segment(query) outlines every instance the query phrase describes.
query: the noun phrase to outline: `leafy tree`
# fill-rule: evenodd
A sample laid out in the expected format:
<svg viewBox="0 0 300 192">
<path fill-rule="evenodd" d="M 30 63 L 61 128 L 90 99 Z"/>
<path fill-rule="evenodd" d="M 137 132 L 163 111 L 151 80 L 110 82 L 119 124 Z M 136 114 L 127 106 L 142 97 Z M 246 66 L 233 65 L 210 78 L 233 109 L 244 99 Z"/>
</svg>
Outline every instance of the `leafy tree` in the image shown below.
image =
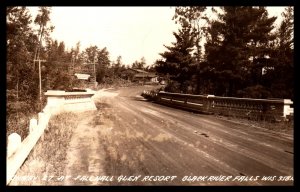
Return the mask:
<svg viewBox="0 0 300 192">
<path fill-rule="evenodd" d="M 7 106 L 6 110 L 7 114 L 8 135 L 12 131 L 16 131 L 24 137 L 27 129 L 23 130 L 26 123 L 22 121 L 27 114 L 35 110 L 35 103 L 33 102 L 37 96 L 37 74 L 33 70 L 32 61 L 34 45 L 37 41 L 37 38 L 30 26 L 31 21 L 31 15 L 26 7 L 7 7 L 6 14 L 7 55 L 6 72 L 7 86 L 6 90 L 7 102 Z M 15 130 L 11 129 L 15 126 Z"/>
<path fill-rule="evenodd" d="M 101 49 L 97 47 L 99 46 L 91 46 L 87 48 L 82 52 L 80 54 L 79 49 L 80 43 L 78 42 L 74 51 L 73 49 L 73 57 L 75 57 L 76 61 L 79 65 L 79 66 L 83 64 L 84 63 L 95 63 L 96 77 L 96 81 L 99 83 L 105 83 L 106 79 L 113 76 L 114 72 L 117 68 L 114 64 L 111 70 L 110 68 L 111 64 L 109 53 L 109 52 L 106 47 L 105 47 Z M 117 60 L 117 65 L 121 67 L 121 56 L 119 56 Z"/>
<path fill-rule="evenodd" d="M 65 51 L 65 46 L 63 41 L 59 43 L 55 40 L 53 41 L 49 41 L 47 45 L 47 51 L 46 49 L 47 55 L 49 57 L 46 58 L 47 62 L 43 65 L 42 76 L 43 88 L 44 90 L 51 89 L 57 89 L 66 90 L 70 89 L 74 86 L 75 78 L 72 76 L 75 75 L 70 73 L 69 69 L 73 64 L 71 63 L 72 57 L 72 51 L 70 52 Z"/>
<path fill-rule="evenodd" d="M 97 57 L 99 50 L 97 46 L 91 46 L 87 48 L 86 48 L 84 53 L 85 55 L 85 62 L 88 63 L 92 63 L 97 62 Z"/>
<path fill-rule="evenodd" d="M 116 61 L 115 65 L 117 68 L 121 67 L 122 63 L 122 56 L 118 56 Z"/>
<path fill-rule="evenodd" d="M 61 43 L 60 41 L 58 48 L 57 47 L 58 55 L 59 57 L 63 58 L 65 51 L 65 45 L 63 41 Z"/>
<path fill-rule="evenodd" d="M 34 40 L 34 38 L 30 39 L 32 37 L 34 37 L 33 32 L 29 25 L 31 22 L 31 17 L 28 10 L 24 7 L 8 7 L 7 10 L 7 82 L 8 96 L 13 100 L 8 100 L 16 103 L 14 104 L 18 104 L 18 101 L 23 100 L 22 97 L 35 97 L 36 95 L 29 90 L 30 85 L 34 86 L 36 76 L 34 74 L 32 70 L 33 70 L 30 64 L 32 53 L 30 53 L 27 47 L 29 42 Z M 28 74 L 32 74 L 34 75 L 29 76 Z"/>
<path fill-rule="evenodd" d="M 135 69 L 139 68 L 139 64 L 140 65 L 138 61 L 137 60 L 133 63 L 132 63 L 131 67 Z"/>
<path fill-rule="evenodd" d="M 120 56 L 118 56 L 116 61 L 112 63 L 114 64 L 112 65 L 113 73 L 113 78 L 115 79 L 117 77 L 121 77 L 122 73 L 121 75 L 122 69 L 121 70 L 122 62 L 122 57 Z"/>
<path fill-rule="evenodd" d="M 74 51 L 74 62 L 76 63 L 78 59 L 78 56 L 80 52 L 80 41 L 76 43 L 76 47 Z"/>
<path fill-rule="evenodd" d="M 151 72 L 154 73 L 156 72 L 155 67 L 156 66 L 152 64 L 152 65 L 147 66 L 145 69 L 145 71 Z"/>
<path fill-rule="evenodd" d="M 111 62 L 109 57 L 109 53 L 106 47 L 102 48 L 104 49 L 99 50 L 97 57 L 99 58 L 97 58 L 96 77 L 98 83 L 104 82 L 103 81 L 104 79 L 107 74 L 108 70 L 109 67 Z"/>
<path fill-rule="evenodd" d="M 146 61 L 144 57 L 142 57 L 140 61 L 136 61 L 132 64 L 132 68 L 139 69 L 144 69 L 146 64 Z"/>
<path fill-rule="evenodd" d="M 55 26 L 48 26 L 50 19 L 51 8 L 49 7 L 39 7 L 39 12 L 34 21 L 34 23 L 38 25 L 39 26 L 38 35 L 39 40 L 35 50 L 34 56 L 34 60 L 39 59 L 40 59 L 40 55 L 42 54 L 42 46 L 43 38 L 47 40 L 48 39 L 51 32 L 53 31 L 54 27 Z M 35 68 L 35 65 L 34 66 Z"/>
<path fill-rule="evenodd" d="M 50 8 L 46 7 L 40 7 L 39 12 L 34 22 L 40 28 L 37 32 L 31 27 L 32 21 L 31 15 L 26 7 L 7 7 L 7 16 L 6 20 L 7 30 L 6 32 L 7 36 L 7 109 L 8 135 L 12 131 L 18 132 L 23 138 L 27 135 L 28 117 L 31 113 L 35 113 L 41 110 L 39 107 L 37 100 L 39 92 L 39 77 L 38 69 L 34 64 L 34 59 L 44 59 L 48 62 L 42 64 L 41 70 L 42 76 L 42 91 L 49 89 L 66 89 L 72 87 L 72 85 L 74 78 L 69 74 L 67 62 L 71 60 L 71 54 L 65 50 L 64 42 L 53 41 L 49 36 L 54 27 L 48 25 L 50 20 Z"/>
<path fill-rule="evenodd" d="M 98 64 L 103 66 L 107 68 L 108 67 L 109 67 L 111 62 L 110 59 L 109 52 L 105 46 L 104 49 L 103 47 L 100 51 L 99 49 L 98 56 Z"/>
</svg>

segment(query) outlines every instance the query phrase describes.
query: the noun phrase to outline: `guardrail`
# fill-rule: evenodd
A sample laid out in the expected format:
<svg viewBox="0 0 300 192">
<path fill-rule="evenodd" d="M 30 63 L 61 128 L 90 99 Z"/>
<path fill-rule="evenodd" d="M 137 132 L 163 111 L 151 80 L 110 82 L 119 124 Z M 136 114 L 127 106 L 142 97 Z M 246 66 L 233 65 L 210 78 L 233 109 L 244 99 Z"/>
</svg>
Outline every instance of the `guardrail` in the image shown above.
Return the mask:
<svg viewBox="0 0 300 192">
<path fill-rule="evenodd" d="M 286 119 L 293 115 L 293 107 L 292 109 L 293 102 L 289 99 L 256 99 L 246 98 L 226 97 L 222 97 L 211 95 L 198 95 L 184 94 L 172 93 L 160 91 L 161 92 L 149 91 L 144 91 L 141 95 L 148 99 L 153 100 L 158 103 L 164 104 L 172 107 L 176 107 L 205 113 L 213 114 L 217 114 L 229 116 L 233 116 L 252 119 L 257 120 L 272 120 L 279 121 L 283 119 Z"/>
<path fill-rule="evenodd" d="M 7 156 L 6 175 L 6 184 L 8 185 L 31 151 L 34 147 L 38 140 L 41 138 L 43 139 L 43 135 L 44 131 L 48 129 L 48 123 L 52 115 L 57 114 L 68 111 L 77 112 L 92 110 L 97 110 L 97 109 L 92 99 L 94 92 L 90 90 L 86 92 L 69 92 L 53 90 L 49 90 L 44 94 L 47 98 L 47 104 L 43 110 L 38 115 L 38 119 L 31 119 L 29 127 L 29 134 L 22 142 L 19 134 L 13 133 L 8 136 Z"/>
</svg>

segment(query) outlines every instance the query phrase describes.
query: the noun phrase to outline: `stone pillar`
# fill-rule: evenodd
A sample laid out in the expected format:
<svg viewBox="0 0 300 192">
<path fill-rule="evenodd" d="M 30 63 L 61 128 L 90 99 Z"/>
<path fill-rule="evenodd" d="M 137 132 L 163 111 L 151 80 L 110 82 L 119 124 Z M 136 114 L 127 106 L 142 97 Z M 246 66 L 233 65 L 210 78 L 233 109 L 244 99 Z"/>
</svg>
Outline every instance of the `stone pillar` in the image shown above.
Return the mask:
<svg viewBox="0 0 300 192">
<path fill-rule="evenodd" d="M 64 104 L 65 98 L 64 99 L 65 93 L 65 91 L 55 90 L 48 90 L 45 94 L 45 95 L 47 98 L 47 104 L 43 111 L 45 112 L 49 112 L 55 114 L 60 113 L 61 111 L 61 109 Z"/>
<path fill-rule="evenodd" d="M 205 102 L 204 103 L 205 107 L 204 105 L 204 110 L 209 113 L 213 112 L 213 109 L 211 109 L 211 106 L 214 101 L 213 98 L 216 96 L 212 95 L 207 95 L 205 100 L 207 101 Z"/>
</svg>

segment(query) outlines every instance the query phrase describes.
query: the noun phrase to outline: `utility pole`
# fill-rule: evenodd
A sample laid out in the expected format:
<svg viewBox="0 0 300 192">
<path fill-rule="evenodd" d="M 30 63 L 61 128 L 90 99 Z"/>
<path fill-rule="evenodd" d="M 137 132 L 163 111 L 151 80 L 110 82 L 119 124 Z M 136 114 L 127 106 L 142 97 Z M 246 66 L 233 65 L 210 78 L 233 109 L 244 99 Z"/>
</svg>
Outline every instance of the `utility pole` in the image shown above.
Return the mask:
<svg viewBox="0 0 300 192">
<path fill-rule="evenodd" d="M 94 76 L 96 79 L 96 74 L 95 61 L 94 62 L 94 66 L 93 64 L 94 70 Z"/>
<path fill-rule="evenodd" d="M 143 80 L 142 83 L 143 81 L 142 85 L 144 86 L 144 71 L 142 72 L 143 76 Z"/>
<path fill-rule="evenodd" d="M 93 66 L 94 70 L 94 75 L 93 73 L 94 78 L 92 79 L 94 79 L 93 83 L 94 85 L 93 86 L 96 90 L 96 81 L 97 83 L 96 78 L 96 65 L 95 67 L 96 63 L 96 59 L 97 61 L 96 55 L 94 58 L 94 62 Z"/>
<path fill-rule="evenodd" d="M 41 62 L 46 62 L 46 60 L 45 60 L 38 59 L 34 60 L 34 62 L 38 61 L 39 63 L 39 93 L 40 107 L 41 109 L 42 101 L 42 91 L 41 76 Z"/>
</svg>

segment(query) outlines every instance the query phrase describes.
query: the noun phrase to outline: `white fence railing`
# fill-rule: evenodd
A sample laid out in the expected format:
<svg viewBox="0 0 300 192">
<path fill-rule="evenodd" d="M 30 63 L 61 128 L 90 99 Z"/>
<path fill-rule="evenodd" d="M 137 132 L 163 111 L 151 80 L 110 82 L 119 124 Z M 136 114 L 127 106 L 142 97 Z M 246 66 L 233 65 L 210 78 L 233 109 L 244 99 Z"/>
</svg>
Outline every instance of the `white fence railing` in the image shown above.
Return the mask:
<svg viewBox="0 0 300 192">
<path fill-rule="evenodd" d="M 48 91 L 44 94 L 47 98 L 47 104 L 43 110 L 38 115 L 38 119 L 31 119 L 29 127 L 29 134 L 22 142 L 20 137 L 17 133 L 13 133 L 8 136 L 7 156 L 6 175 L 6 184 L 8 185 L 29 154 L 36 144 L 39 139 L 43 137 L 44 130 L 48 128 L 48 123 L 52 115 L 67 111 L 78 112 L 92 110 L 97 110 L 97 109 L 92 99 L 94 92 L 90 90 L 86 92 L 69 92 L 52 90 Z"/>
</svg>

